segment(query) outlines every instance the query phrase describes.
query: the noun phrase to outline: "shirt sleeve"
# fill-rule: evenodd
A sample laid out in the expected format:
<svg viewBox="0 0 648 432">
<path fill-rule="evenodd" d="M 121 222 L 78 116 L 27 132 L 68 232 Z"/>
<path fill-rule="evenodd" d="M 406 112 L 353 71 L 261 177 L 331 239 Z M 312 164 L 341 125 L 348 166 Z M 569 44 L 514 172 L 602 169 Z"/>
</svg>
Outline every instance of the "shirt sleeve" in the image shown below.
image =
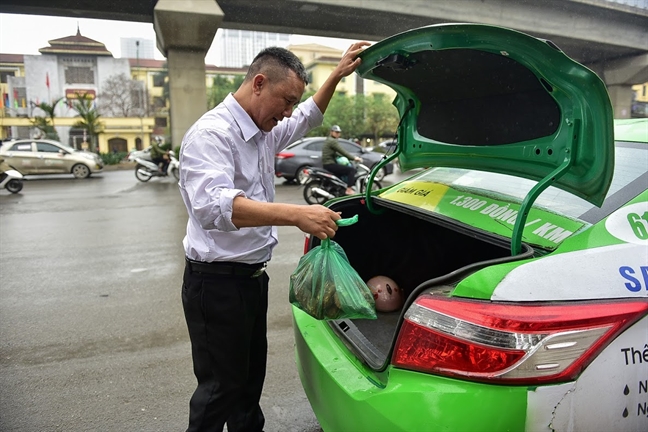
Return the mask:
<svg viewBox="0 0 648 432">
<path fill-rule="evenodd" d="M 312 129 L 321 125 L 323 121 L 323 114 L 311 96 L 307 100 L 301 103 L 296 107 L 291 116 L 284 119 L 270 132 L 273 136 L 276 145 L 275 152 L 279 152 L 288 145 L 301 138 Z"/>
<path fill-rule="evenodd" d="M 246 195 L 243 191 L 235 188 L 234 183 L 235 170 L 238 153 L 224 131 L 209 129 L 197 129 L 186 136 L 183 142 L 180 163 L 181 168 L 179 185 L 191 217 L 198 221 L 202 228 L 206 230 L 235 231 L 239 229 L 232 223 L 233 202 L 236 197 Z"/>
</svg>

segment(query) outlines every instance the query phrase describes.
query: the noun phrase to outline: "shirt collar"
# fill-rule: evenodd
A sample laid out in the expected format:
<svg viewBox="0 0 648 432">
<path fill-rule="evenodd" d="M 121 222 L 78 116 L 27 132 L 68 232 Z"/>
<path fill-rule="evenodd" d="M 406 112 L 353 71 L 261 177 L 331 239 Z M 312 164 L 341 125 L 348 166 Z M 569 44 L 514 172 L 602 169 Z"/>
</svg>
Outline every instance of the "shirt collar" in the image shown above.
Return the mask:
<svg viewBox="0 0 648 432">
<path fill-rule="evenodd" d="M 231 93 L 226 96 L 223 102 L 225 106 L 229 111 L 241 131 L 243 138 L 246 142 L 262 132 L 256 125 L 247 112 L 245 111 L 234 97 L 232 93 Z"/>
</svg>

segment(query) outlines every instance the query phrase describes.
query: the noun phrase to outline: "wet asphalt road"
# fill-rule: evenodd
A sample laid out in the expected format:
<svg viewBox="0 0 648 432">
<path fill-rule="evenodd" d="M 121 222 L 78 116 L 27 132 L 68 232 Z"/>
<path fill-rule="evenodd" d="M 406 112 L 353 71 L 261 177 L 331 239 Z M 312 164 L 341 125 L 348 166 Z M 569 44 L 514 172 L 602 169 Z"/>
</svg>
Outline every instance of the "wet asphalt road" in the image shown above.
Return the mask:
<svg viewBox="0 0 648 432">
<path fill-rule="evenodd" d="M 17 196 L 0 190 L 0 431 L 178 431 L 186 429 L 189 398 L 195 386 L 188 339 L 180 297 L 184 255 L 181 244 L 187 217 L 177 186 L 171 179 L 154 179 L 146 183 L 137 182 L 132 170 L 107 171 L 82 181 L 67 176 L 31 177 Z M 270 290 L 268 321 L 268 372 L 261 402 L 266 418 L 266 431 L 316 432 L 321 430 L 301 387 L 294 359 L 291 312 L 288 300 L 288 280 L 301 255 L 304 236 L 296 227 L 279 227 L 280 243 L 269 266 Z M 300 187 L 277 182 L 276 201 L 304 204 Z"/>
</svg>

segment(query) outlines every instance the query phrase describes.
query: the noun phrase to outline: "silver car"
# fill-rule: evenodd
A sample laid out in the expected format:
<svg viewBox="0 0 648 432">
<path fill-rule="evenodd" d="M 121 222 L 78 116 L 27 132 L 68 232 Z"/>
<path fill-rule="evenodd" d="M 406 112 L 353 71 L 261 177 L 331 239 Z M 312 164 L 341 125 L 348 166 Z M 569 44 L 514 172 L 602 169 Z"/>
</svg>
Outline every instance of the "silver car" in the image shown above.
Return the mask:
<svg viewBox="0 0 648 432">
<path fill-rule="evenodd" d="M 301 183 L 304 175 L 303 170 L 308 167 L 317 167 L 322 168 L 321 153 L 326 137 L 310 137 L 301 139 L 290 145 L 275 156 L 275 176 L 282 177 L 288 181 L 296 180 Z M 362 158 L 365 165 L 373 169 L 384 157 L 384 153 L 375 152 L 362 147 L 350 141 L 343 139 L 337 140 L 343 148 L 353 156 L 357 156 Z M 385 176 L 393 173 L 394 167 L 393 163 L 389 161 L 375 177 L 375 180 L 381 181 Z"/>
<path fill-rule="evenodd" d="M 104 163 L 98 155 L 91 152 L 75 149 L 56 141 L 44 139 L 25 139 L 5 142 L 0 148 L 0 153 L 9 165 L 24 175 L 59 174 L 71 173 L 76 178 L 86 178 L 103 170 Z"/>
</svg>

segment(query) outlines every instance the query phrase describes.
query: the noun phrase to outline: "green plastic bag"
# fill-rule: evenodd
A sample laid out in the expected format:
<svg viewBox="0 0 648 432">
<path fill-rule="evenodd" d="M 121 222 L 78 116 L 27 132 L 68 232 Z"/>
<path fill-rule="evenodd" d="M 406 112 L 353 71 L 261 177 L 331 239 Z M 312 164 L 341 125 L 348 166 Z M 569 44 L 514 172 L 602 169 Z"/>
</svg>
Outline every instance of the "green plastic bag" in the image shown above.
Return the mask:
<svg viewBox="0 0 648 432">
<path fill-rule="evenodd" d="M 375 304 L 371 291 L 349 262 L 345 252 L 339 244 L 329 239 L 324 239 L 320 246 L 315 247 L 301 258 L 297 267 L 290 278 L 290 288 L 289 299 L 291 303 L 311 316 L 320 320 L 353 319 L 376 319 Z M 345 219 L 337 221 L 339 226 L 349 225 L 357 221 L 357 216 L 351 219 Z"/>
</svg>

